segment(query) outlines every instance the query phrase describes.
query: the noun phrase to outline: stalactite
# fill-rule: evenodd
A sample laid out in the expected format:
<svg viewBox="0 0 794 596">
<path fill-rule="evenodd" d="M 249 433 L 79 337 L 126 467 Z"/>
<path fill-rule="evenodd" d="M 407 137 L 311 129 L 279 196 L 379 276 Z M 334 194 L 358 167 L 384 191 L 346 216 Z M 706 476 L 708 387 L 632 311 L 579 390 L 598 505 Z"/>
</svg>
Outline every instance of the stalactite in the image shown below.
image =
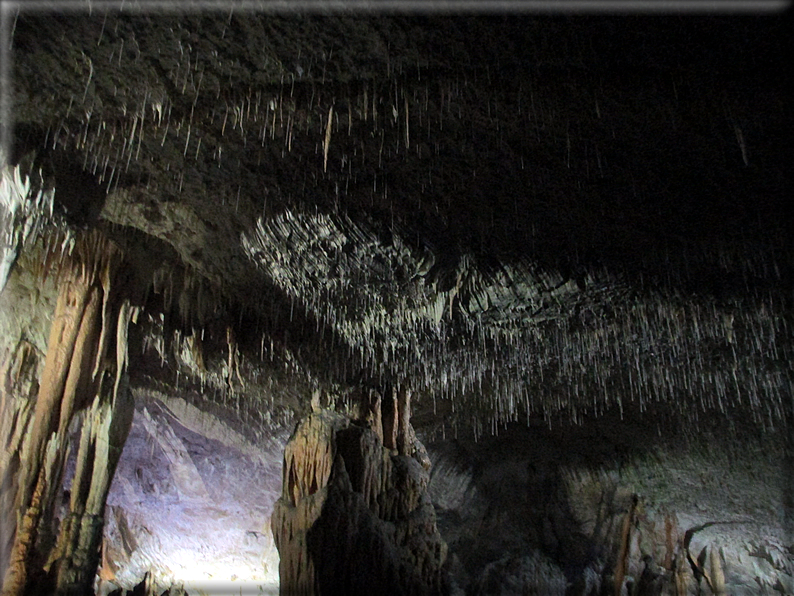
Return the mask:
<svg viewBox="0 0 794 596">
<path fill-rule="evenodd" d="M 53 212 L 54 190 L 43 188 L 44 184 L 41 171 L 32 176 L 24 174 L 20 165 L 12 167 L 6 163 L 7 159 L 4 148 L 0 148 L 0 211 L 0 238 L 2 242 L 2 251 L 0 251 L 0 293 L 4 288 L 11 270 L 24 246 L 28 245 L 40 235 L 45 225 L 54 223 Z"/>
</svg>

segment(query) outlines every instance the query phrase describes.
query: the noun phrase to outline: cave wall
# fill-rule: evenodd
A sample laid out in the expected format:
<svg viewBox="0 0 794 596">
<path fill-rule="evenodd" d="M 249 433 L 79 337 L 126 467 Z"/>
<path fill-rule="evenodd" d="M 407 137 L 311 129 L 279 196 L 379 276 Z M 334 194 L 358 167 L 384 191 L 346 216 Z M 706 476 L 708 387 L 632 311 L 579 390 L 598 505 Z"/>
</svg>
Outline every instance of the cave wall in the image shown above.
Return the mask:
<svg viewBox="0 0 794 596">
<path fill-rule="evenodd" d="M 183 589 L 191 593 L 226 593 L 233 591 L 278 593 L 278 557 L 269 522 L 273 506 L 281 491 L 281 459 L 289 428 L 276 423 L 266 426 L 242 425 L 240 414 L 233 408 L 186 402 L 183 396 L 173 396 L 150 390 L 135 390 L 135 418 L 109 495 L 102 563 L 99 570 L 98 593 L 105 594 L 119 587 L 130 591 L 143 580 L 152 590 Z"/>
<path fill-rule="evenodd" d="M 654 420 L 630 415 L 622 420 L 616 411 L 579 426 L 512 425 L 476 442 L 472 436 L 427 443 L 433 465 L 429 490 L 437 512 L 439 529 L 447 542 L 456 581 L 469 594 L 747 594 L 791 593 L 794 565 L 792 547 L 791 470 L 786 444 L 788 439 L 786 428 L 771 429 L 760 437 L 738 423 L 729 426 L 705 419 L 696 434 L 669 430 L 661 435 Z"/>
</svg>

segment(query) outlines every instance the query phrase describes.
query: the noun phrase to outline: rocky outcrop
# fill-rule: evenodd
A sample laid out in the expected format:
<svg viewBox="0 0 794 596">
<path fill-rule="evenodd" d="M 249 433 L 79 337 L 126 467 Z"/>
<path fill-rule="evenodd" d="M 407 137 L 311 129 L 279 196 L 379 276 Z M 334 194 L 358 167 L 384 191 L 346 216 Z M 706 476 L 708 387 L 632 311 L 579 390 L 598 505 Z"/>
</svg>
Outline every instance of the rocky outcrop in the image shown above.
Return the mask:
<svg viewBox="0 0 794 596">
<path fill-rule="evenodd" d="M 132 388 L 136 408 L 131 431 L 125 445 L 108 498 L 102 563 L 97 594 L 105 595 L 116 589 L 131 590 L 145 578 L 147 586 L 158 594 L 165 590 L 183 588 L 191 594 L 277 593 L 278 553 L 273 543 L 269 522 L 272 506 L 281 493 L 281 459 L 289 431 L 287 427 L 275 423 L 260 429 L 263 436 L 257 437 L 252 423 L 246 430 L 240 427 L 240 414 L 232 408 L 212 408 L 196 399 L 197 406 L 166 394 Z"/>
<path fill-rule="evenodd" d="M 737 425 L 731 434 L 704 428 L 700 437 L 653 437 L 645 425 L 628 418 L 617 435 L 614 418 L 592 420 L 587 427 L 511 428 L 475 444 L 468 439 L 427 444 L 433 463 L 429 490 L 437 513 L 439 530 L 449 546 L 452 577 L 469 594 L 526 594 L 580 596 L 672 596 L 724 594 L 741 595 L 792 593 L 794 559 L 790 534 L 785 528 L 788 471 L 784 465 L 784 433 L 769 432 L 763 440 L 752 439 Z"/>
<path fill-rule="evenodd" d="M 447 548 L 436 527 L 435 513 L 428 491 L 430 461 L 422 445 L 416 438 L 409 421 L 410 393 L 401 392 L 386 401 L 382 418 L 380 396 L 373 396 L 364 415 L 356 420 L 335 412 L 317 409 L 300 422 L 285 449 L 283 491 L 274 508 L 272 519 L 273 534 L 281 557 L 279 570 L 282 594 L 438 594 L 446 591 L 445 568 Z"/>
</svg>

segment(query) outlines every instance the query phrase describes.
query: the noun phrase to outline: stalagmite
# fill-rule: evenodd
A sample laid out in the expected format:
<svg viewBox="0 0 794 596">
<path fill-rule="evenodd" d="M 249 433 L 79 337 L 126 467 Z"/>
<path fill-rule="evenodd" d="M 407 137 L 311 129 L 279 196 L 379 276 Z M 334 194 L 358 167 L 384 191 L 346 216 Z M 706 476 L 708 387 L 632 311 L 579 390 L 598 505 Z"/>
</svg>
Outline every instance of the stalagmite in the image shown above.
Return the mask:
<svg viewBox="0 0 794 596">
<path fill-rule="evenodd" d="M 383 446 L 389 449 L 397 449 L 397 441 L 399 424 L 398 415 L 399 407 L 398 403 L 397 390 L 395 389 L 390 397 L 388 397 L 383 414 Z"/>
<path fill-rule="evenodd" d="M 397 402 L 399 419 L 398 417 L 396 446 L 400 455 L 410 455 L 409 451 L 412 446 L 413 441 L 410 435 L 410 405 L 411 393 L 410 389 L 402 389 L 399 393 Z"/>
<path fill-rule="evenodd" d="M 280 554 L 279 570 L 282 594 L 443 594 L 447 589 L 445 574 L 446 546 L 436 528 L 435 513 L 427 492 L 429 480 L 427 453 L 415 437 L 409 421 L 410 393 L 404 390 L 399 401 L 403 409 L 399 409 L 395 395 L 392 413 L 394 436 L 403 445 L 399 454 L 383 444 L 377 423 L 379 399 L 367 397 L 362 420 L 353 420 L 328 410 L 312 412 L 298 425 L 285 450 L 282 497 L 276 503 L 271 520 L 274 538 Z"/>
<path fill-rule="evenodd" d="M 373 390 L 369 395 L 369 410 L 367 416 L 367 422 L 376 434 L 382 444 L 384 441 L 384 434 L 382 417 L 381 406 L 382 402 L 380 394 Z"/>
<path fill-rule="evenodd" d="M 616 596 L 621 596 L 624 588 L 624 582 L 627 572 L 630 545 L 638 501 L 637 497 L 633 496 L 628 510 L 623 520 L 620 537 L 619 549 L 614 574 L 614 592 Z"/>
</svg>

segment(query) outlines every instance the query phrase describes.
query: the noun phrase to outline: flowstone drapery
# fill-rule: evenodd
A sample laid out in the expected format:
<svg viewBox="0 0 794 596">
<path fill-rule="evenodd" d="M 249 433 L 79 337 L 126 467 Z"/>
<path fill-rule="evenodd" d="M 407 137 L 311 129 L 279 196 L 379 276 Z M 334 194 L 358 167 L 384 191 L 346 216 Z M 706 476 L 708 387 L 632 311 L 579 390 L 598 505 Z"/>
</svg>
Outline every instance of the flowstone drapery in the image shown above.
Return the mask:
<svg viewBox="0 0 794 596">
<path fill-rule="evenodd" d="M 48 254 L 43 275 L 48 275 L 49 266 L 58 277 L 59 291 L 48 342 L 45 361 L 34 403 L 4 391 L 3 408 L 18 410 L 12 417 L 12 435 L 20 437 L 3 456 L 3 498 L 11 507 L 11 524 L 15 512 L 16 523 L 7 557 L 3 596 L 20 595 L 30 592 L 68 594 L 87 593 L 93 585 L 101 542 L 105 500 L 132 418 L 131 400 L 125 381 L 127 326 L 134 310 L 115 293 L 122 256 L 120 250 L 96 230 L 78 238 L 69 254 Z M 77 454 L 77 467 L 71 490 L 68 516 L 58 528 L 55 512 L 61 493 L 65 464 L 70 448 L 71 428 L 76 418 L 82 419 L 82 433 Z M 13 363 L 4 367 L 14 369 Z"/>
</svg>

